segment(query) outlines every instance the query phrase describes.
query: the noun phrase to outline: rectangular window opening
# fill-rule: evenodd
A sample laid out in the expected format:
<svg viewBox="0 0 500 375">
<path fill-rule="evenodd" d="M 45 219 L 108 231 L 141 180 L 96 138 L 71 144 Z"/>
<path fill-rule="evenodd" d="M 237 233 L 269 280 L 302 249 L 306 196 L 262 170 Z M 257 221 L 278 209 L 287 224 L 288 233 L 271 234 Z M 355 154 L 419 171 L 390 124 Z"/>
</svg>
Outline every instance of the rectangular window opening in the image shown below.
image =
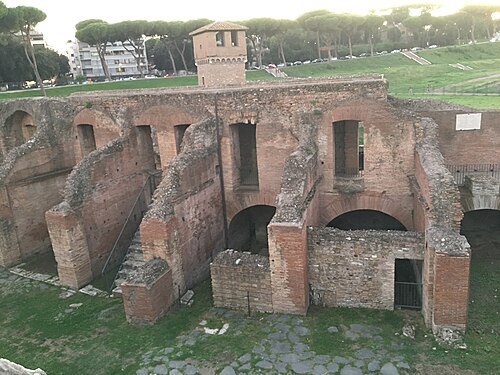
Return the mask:
<svg viewBox="0 0 500 375">
<path fill-rule="evenodd" d="M 349 120 L 345 121 L 333 122 L 334 154 L 335 176 L 342 177 L 354 177 L 361 176 L 362 172 L 364 169 L 364 133 L 362 123 L 354 120 Z"/>
<path fill-rule="evenodd" d="M 174 131 L 176 146 L 176 151 L 178 155 L 181 151 L 181 148 L 183 140 L 186 130 L 190 125 L 191 124 L 180 124 L 182 125 L 177 125 L 174 127 Z"/>
<path fill-rule="evenodd" d="M 215 36 L 216 38 L 216 45 L 219 47 L 224 47 L 225 43 L 224 42 L 224 31 L 218 31 Z"/>
<path fill-rule="evenodd" d="M 238 31 L 231 31 L 231 46 L 235 47 L 238 46 Z"/>
<path fill-rule="evenodd" d="M 83 124 L 77 126 L 78 137 L 79 141 L 82 158 L 86 156 L 90 153 L 96 149 L 96 144 L 93 126 L 87 124 Z"/>
<path fill-rule="evenodd" d="M 237 124 L 232 126 L 233 132 L 234 167 L 237 178 L 236 185 L 240 187 L 251 188 L 258 188 L 259 184 L 256 142 L 256 124 Z"/>
</svg>

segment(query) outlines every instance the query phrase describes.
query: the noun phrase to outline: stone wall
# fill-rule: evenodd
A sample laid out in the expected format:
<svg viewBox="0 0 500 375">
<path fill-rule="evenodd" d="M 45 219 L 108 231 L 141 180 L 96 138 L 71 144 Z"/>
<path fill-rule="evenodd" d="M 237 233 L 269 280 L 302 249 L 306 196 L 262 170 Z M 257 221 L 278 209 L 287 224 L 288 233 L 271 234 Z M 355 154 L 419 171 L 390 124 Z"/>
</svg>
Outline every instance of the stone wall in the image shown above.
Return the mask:
<svg viewBox="0 0 500 375">
<path fill-rule="evenodd" d="M 130 221 L 136 224 L 128 226 L 124 238 L 131 238 L 140 222 L 142 213 L 147 207 L 139 205 L 130 213 L 138 195 L 148 178 L 148 172 L 154 170 L 154 157 L 150 136 L 137 129 L 131 129 L 124 136 L 91 153 L 78 164 L 68 177 L 64 194 L 64 201 L 46 214 L 47 223 L 58 267 L 59 276 L 62 283 L 74 287 L 79 287 L 89 282 L 102 271 L 115 242 L 127 219 L 131 215 Z"/>
<path fill-rule="evenodd" d="M 422 112 L 422 115 L 433 118 L 438 125 L 438 133 L 440 149 L 447 165 L 477 164 L 498 164 L 500 159 L 500 150 L 498 147 L 498 140 L 500 137 L 500 131 L 498 124 L 500 117 L 500 111 L 489 111 L 470 109 L 466 111 L 462 110 L 430 111 Z M 481 113 L 481 129 L 473 130 L 455 130 L 456 114 L 462 114 L 464 113 Z"/>
<path fill-rule="evenodd" d="M 309 245 L 308 254 L 309 280 L 313 304 L 328 306 L 359 307 L 393 310 L 394 305 L 395 259 L 411 259 L 422 260 L 424 256 L 424 234 L 415 232 L 385 231 L 344 231 L 328 227 L 311 227 L 308 231 L 308 241 Z"/>
<path fill-rule="evenodd" d="M 302 115 L 302 131 L 299 135 L 299 147 L 290 155 L 285 164 L 282 180 L 281 191 L 278 196 L 277 211 L 268 227 L 269 254 L 271 271 L 271 283 L 274 312 L 306 314 L 309 303 L 307 255 L 307 225 L 317 225 L 319 196 L 316 192 L 320 182 L 318 174 L 318 151 L 314 136 L 317 131 L 317 120 L 314 115 Z"/>
<path fill-rule="evenodd" d="M 215 306 L 247 311 L 273 312 L 272 303 L 271 283 L 269 263 L 269 258 L 263 256 L 232 250 L 226 250 L 216 256 L 210 267 L 212 284 L 212 291 Z"/>
<path fill-rule="evenodd" d="M 430 118 L 423 118 L 417 126 L 418 140 L 416 149 L 415 168 L 415 202 L 420 205 L 419 209 L 419 216 L 423 216 L 420 212 L 425 212 L 424 221 L 426 248 L 423 273 L 423 305 L 422 310 L 426 324 L 431 327 L 436 334 L 443 332 L 443 328 L 464 332 L 468 305 L 468 295 L 470 248 L 465 238 L 459 234 L 460 226 L 463 215 L 460 199 L 460 194 L 451 174 L 446 167 L 443 156 L 439 150 L 439 146 L 437 134 L 438 128 L 437 124 Z M 446 265 L 453 265 L 453 268 L 446 268 Z"/>
<path fill-rule="evenodd" d="M 219 175 L 214 120 L 210 119 L 203 122 L 191 125 L 191 129 L 185 140 L 188 147 L 172 161 L 166 170 L 163 180 L 155 193 L 153 202 L 140 228 L 143 252 L 146 260 L 157 257 L 166 260 L 172 272 L 173 289 L 171 292 L 177 296 L 179 288 L 182 294 L 197 282 L 208 276 L 210 262 L 222 247 L 223 234 L 222 195 Z"/>
<path fill-rule="evenodd" d="M 20 133 L 23 124 L 12 120 L 16 113 L 23 113 L 30 116 L 34 134 L 23 143 L 9 150 L 3 157 L 0 174 L 0 265 L 10 266 L 37 253 L 50 252 L 50 242 L 44 215 L 46 210 L 62 201 L 61 191 L 64 186 L 65 180 L 75 162 L 71 141 L 71 131 L 70 122 L 74 111 L 63 100 L 53 99 L 41 99 L 29 101 L 24 100 L 7 101 L 3 102 L 0 118 L 2 141 L 10 137 L 7 133 L 17 126 Z"/>
<path fill-rule="evenodd" d="M 170 292 L 172 288 L 172 282 L 171 271 L 165 261 L 158 259 L 153 259 L 146 263 L 142 268 L 137 270 L 121 285 L 125 314 L 128 322 L 138 324 L 149 324 L 153 323 L 161 317 L 174 302 L 173 296 Z"/>
<path fill-rule="evenodd" d="M 240 86 L 244 85 L 246 81 L 245 70 L 245 61 L 242 57 L 234 61 L 220 62 L 220 61 L 208 63 L 198 63 L 197 67 L 198 79 L 198 84 L 201 86 L 211 87 L 224 86 L 233 86 L 235 85 Z"/>
</svg>

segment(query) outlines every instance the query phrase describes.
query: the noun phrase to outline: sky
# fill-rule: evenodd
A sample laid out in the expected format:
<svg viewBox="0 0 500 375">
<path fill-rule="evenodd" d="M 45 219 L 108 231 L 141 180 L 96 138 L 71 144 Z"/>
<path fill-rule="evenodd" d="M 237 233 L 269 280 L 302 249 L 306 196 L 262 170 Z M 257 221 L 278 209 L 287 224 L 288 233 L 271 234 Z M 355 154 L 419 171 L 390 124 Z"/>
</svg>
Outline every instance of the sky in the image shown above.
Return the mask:
<svg viewBox="0 0 500 375">
<path fill-rule="evenodd" d="M 330 0 L 284 0 L 280 1 L 258 0 L 243 1 L 239 0 L 198 0 L 180 1 L 164 0 L 132 1 L 86 0 L 75 2 L 64 2 L 60 0 L 2 0 L 7 7 L 14 7 L 20 5 L 36 7 L 47 14 L 47 19 L 37 26 L 37 30 L 43 33 L 47 45 L 63 54 L 66 49 L 66 41 L 74 39 L 75 24 L 86 19 L 100 19 L 112 23 L 128 20 L 160 20 L 171 21 L 178 20 L 183 21 L 200 18 L 206 18 L 221 21 L 227 20 L 240 21 L 258 17 L 269 17 L 279 19 L 294 19 L 302 14 L 312 10 L 325 9 L 335 12 L 344 12 L 360 14 L 366 14 L 371 9 L 381 9 L 404 4 L 426 3 L 443 4 L 442 12 L 451 13 L 462 7 L 465 0 L 350 0 L 346 1 Z M 495 4 L 500 0 L 466 0 L 470 4 L 486 3 Z"/>
</svg>

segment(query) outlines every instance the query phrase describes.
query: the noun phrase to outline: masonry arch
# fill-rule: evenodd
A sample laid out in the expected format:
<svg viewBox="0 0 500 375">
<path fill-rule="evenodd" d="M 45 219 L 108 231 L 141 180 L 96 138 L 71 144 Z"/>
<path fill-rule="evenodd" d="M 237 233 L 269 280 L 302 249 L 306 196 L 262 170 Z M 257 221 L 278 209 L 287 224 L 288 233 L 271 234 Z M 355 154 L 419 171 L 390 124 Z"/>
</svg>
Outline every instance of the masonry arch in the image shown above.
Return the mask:
<svg viewBox="0 0 500 375">
<path fill-rule="evenodd" d="M 466 237 L 471 247 L 471 261 L 492 260 L 500 261 L 500 210 L 496 209 L 480 209 L 467 211 L 462 219 L 460 233 Z"/>
<path fill-rule="evenodd" d="M 84 109 L 75 116 L 73 123 L 74 129 L 75 152 L 77 160 L 81 160 L 92 151 L 101 147 L 121 135 L 122 130 L 118 124 L 107 114 L 98 110 L 88 109 Z"/>
<path fill-rule="evenodd" d="M 32 115 L 26 111 L 20 110 L 16 110 L 7 118 L 3 126 L 3 153 L 5 154 L 12 149 L 21 145 L 34 136 L 37 128 Z"/>
<path fill-rule="evenodd" d="M 166 166 L 174 157 L 180 153 L 182 144 L 186 130 L 191 124 L 199 122 L 202 118 L 193 113 L 170 105 L 156 105 L 147 109 L 134 119 L 134 126 L 150 125 L 154 149 L 161 166 Z"/>
<path fill-rule="evenodd" d="M 242 251 L 248 251 L 252 253 L 268 256 L 268 240 L 267 227 L 276 212 L 276 207 L 267 205 L 256 205 L 244 209 L 234 216 L 229 225 L 228 232 L 228 247 L 235 250 Z"/>
<path fill-rule="evenodd" d="M 496 194 L 486 195 L 475 195 L 462 195 L 462 207 L 465 214 L 469 212 L 481 210 L 500 210 L 500 195 Z"/>
<path fill-rule="evenodd" d="M 392 199 L 388 199 L 380 194 L 352 194 L 354 195 L 340 197 L 324 204 L 320 214 L 320 222 L 322 225 L 326 225 L 335 218 L 347 212 L 359 210 L 374 210 L 391 216 L 397 220 L 408 230 L 414 230 L 413 222 L 411 210 L 405 208 Z"/>
<path fill-rule="evenodd" d="M 393 230 L 406 231 L 407 229 L 401 222 L 392 216 L 377 210 L 362 209 L 360 210 L 355 210 L 343 213 L 330 221 L 326 226 L 328 227 L 332 227 L 343 230 Z"/>
</svg>

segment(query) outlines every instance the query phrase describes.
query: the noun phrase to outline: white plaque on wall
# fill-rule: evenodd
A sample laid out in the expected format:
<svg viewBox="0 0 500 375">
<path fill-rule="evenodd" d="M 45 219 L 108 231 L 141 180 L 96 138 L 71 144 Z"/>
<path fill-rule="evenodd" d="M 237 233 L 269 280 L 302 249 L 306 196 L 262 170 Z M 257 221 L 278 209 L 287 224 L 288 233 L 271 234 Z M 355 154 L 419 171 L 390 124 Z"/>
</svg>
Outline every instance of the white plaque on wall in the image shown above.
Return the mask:
<svg viewBox="0 0 500 375">
<path fill-rule="evenodd" d="M 481 128 L 481 113 L 471 113 L 469 114 L 457 114 L 456 117 L 456 130 L 476 130 Z"/>
</svg>

